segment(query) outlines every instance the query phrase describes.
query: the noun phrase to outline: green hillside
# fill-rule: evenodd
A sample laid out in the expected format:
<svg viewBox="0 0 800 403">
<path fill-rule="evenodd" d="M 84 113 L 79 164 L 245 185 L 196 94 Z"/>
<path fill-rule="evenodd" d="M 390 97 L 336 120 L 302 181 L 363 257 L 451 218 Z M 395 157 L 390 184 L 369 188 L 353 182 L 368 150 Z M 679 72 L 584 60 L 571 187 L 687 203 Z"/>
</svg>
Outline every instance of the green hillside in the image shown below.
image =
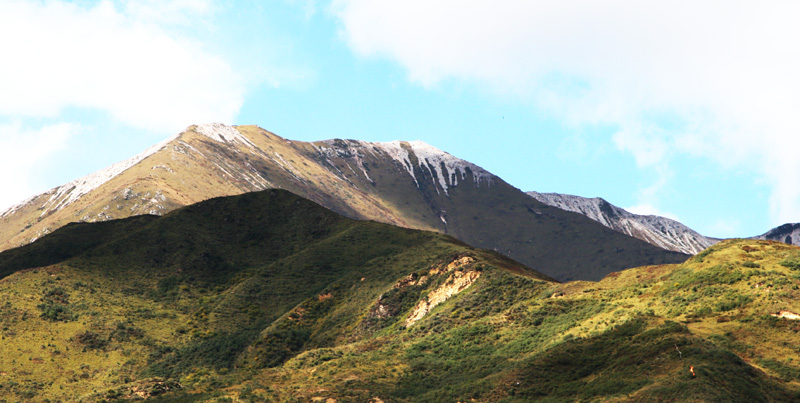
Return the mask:
<svg viewBox="0 0 800 403">
<path fill-rule="evenodd" d="M 0 299 L 3 341 L 0 353 L 0 395 L 10 401 L 92 399 L 124 384 L 141 391 L 160 383 L 152 379 L 181 380 L 204 373 L 235 372 L 235 368 L 259 368 L 279 365 L 306 349 L 332 346 L 370 335 L 398 321 L 397 316 L 366 316 L 364 311 L 401 278 L 409 276 L 425 277 L 430 285 L 447 281 L 452 271 L 431 276 L 430 270 L 461 260 L 450 268 L 463 271 L 500 270 L 535 278 L 545 278 L 497 254 L 474 249 L 445 235 L 347 219 L 286 191 L 274 190 L 206 201 L 161 217 L 145 216 L 102 223 L 69 225 L 30 245 L 0 253 Z M 419 285 L 412 291 L 395 293 L 390 311 L 395 312 L 413 304 L 425 288 Z"/>
<path fill-rule="evenodd" d="M 146 398 L 151 402 L 370 401 L 376 402 L 505 401 L 788 401 L 800 399 L 799 321 L 770 315 L 779 311 L 800 312 L 800 249 L 771 241 L 725 241 L 682 264 L 640 267 L 612 274 L 598 282 L 557 283 L 494 252 L 475 249 L 443 234 L 398 228 L 373 222 L 349 220 L 285 191 L 273 190 L 210 200 L 159 217 L 145 216 L 96 224 L 71 224 L 32 244 L 0 253 L 0 402 L 136 401 Z"/>
</svg>

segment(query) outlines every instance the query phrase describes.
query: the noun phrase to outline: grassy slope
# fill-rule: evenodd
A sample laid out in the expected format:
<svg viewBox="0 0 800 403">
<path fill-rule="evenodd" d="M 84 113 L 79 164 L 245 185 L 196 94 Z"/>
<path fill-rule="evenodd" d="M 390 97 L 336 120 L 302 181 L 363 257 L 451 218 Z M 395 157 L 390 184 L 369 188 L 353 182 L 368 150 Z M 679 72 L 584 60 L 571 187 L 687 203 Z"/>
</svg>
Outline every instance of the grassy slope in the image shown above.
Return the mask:
<svg viewBox="0 0 800 403">
<path fill-rule="evenodd" d="M 160 217 L 142 217 L 105 223 L 70 225 L 31 245 L 3 253 L 2 273 L 17 272 L 0 280 L 0 300 L 3 343 L 0 347 L 0 396 L 11 401 L 54 399 L 91 401 L 117 392 L 158 388 L 158 379 L 179 380 L 189 387 L 219 388 L 218 375 L 240 368 L 258 368 L 277 365 L 311 347 L 332 346 L 351 339 L 354 329 L 366 337 L 393 320 L 385 319 L 361 326 L 364 310 L 399 279 L 469 254 L 490 271 L 492 266 L 536 278 L 537 274 L 492 252 L 478 251 L 442 234 L 404 229 L 371 222 L 349 220 L 284 191 L 268 191 L 212 200 Z M 267 336 L 270 343 L 257 342 Z"/>
<path fill-rule="evenodd" d="M 600 282 L 576 282 L 561 284 L 534 282 L 494 272 L 410 329 L 395 328 L 369 339 L 332 348 L 306 352 L 277 368 L 263 371 L 251 381 L 229 389 L 230 396 L 300 401 L 316 397 L 358 402 L 378 397 L 386 401 L 571 401 L 575 400 L 646 401 L 724 401 L 728 402 L 789 401 L 800 399 L 800 369 L 797 344 L 800 322 L 769 316 L 781 308 L 799 312 L 800 249 L 783 244 L 759 241 L 726 241 L 684 264 L 636 268 L 613 274 Z"/>
<path fill-rule="evenodd" d="M 615 273 L 598 282 L 553 283 L 495 253 L 476 250 L 440 234 L 400 229 L 376 223 L 350 221 L 284 192 L 270 191 L 208 201 L 166 216 L 66 227 L 41 242 L 68 240 L 83 251 L 66 260 L 39 269 L 40 243 L 10 252 L 17 272 L 0 280 L 0 334 L 0 398 L 10 401 L 76 400 L 127 400 L 136 391 L 157 391 L 182 385 L 182 389 L 157 396 L 153 401 L 268 401 L 306 401 L 316 398 L 363 401 L 378 397 L 384 401 L 503 401 L 626 400 L 649 401 L 786 401 L 800 398 L 797 340 L 800 323 L 768 315 L 780 309 L 800 311 L 800 248 L 766 241 L 725 241 L 683 264 L 643 267 Z M 405 322 L 418 302 L 452 280 L 453 272 L 436 272 L 466 256 L 473 259 L 455 270 L 480 273 L 474 283 L 435 308 L 412 326 Z"/>
</svg>

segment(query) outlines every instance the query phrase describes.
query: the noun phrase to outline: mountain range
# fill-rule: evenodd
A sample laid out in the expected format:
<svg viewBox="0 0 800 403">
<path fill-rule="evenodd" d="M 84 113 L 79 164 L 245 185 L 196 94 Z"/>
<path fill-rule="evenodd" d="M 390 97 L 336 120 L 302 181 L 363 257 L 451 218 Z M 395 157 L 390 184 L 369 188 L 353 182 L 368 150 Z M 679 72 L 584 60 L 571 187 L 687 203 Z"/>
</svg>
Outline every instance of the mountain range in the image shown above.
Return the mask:
<svg viewBox="0 0 800 403">
<path fill-rule="evenodd" d="M 351 218 L 371 220 L 411 228 L 436 231 L 451 235 L 471 245 L 499 252 L 560 281 L 580 279 L 597 280 L 612 272 L 641 265 L 682 262 L 689 256 L 683 252 L 672 252 L 612 230 L 584 216 L 539 202 L 483 169 L 419 141 L 399 141 L 379 143 L 338 139 L 314 142 L 290 141 L 255 126 L 229 126 L 218 123 L 194 126 L 130 159 L 35 196 L 0 214 L 0 248 L 4 249 L 27 244 L 71 222 L 95 222 L 146 214 L 164 214 L 177 208 L 215 197 L 232 195 L 272 188 L 285 189 Z"/>
<path fill-rule="evenodd" d="M 668 218 L 652 215 L 642 215 L 634 214 L 611 204 L 601 198 L 586 198 L 577 196 L 554 193 L 539 193 L 531 190 L 528 195 L 546 204 L 568 211 L 579 213 L 617 231 L 645 241 L 665 249 L 693 255 L 720 241 L 719 239 L 711 238 L 702 235 L 677 221 Z"/>
<path fill-rule="evenodd" d="M 557 282 L 494 251 L 474 248 L 448 235 L 347 218 L 287 191 L 274 189 L 206 200 L 162 214 L 65 225 L 29 244 L 0 252 L 0 400 L 33 402 L 178 402 L 263 401 L 380 402 L 677 401 L 776 402 L 800 400 L 800 366 L 796 341 L 800 328 L 800 247 L 765 240 L 726 240 L 679 264 L 645 266 L 612 273 L 599 281 Z"/>
<path fill-rule="evenodd" d="M 794 244 L 800 226 L 787 224 L 762 235 L 785 243 L 761 239 L 709 239 L 674 221 L 659 217 L 635 215 L 597 198 L 521 192 L 485 170 L 418 141 L 378 143 L 338 139 L 308 143 L 286 140 L 256 126 L 196 125 L 133 158 L 34 197 L 0 214 L 0 297 L 0 401 L 150 402 L 291 401 L 349 402 L 708 401 L 800 401 L 800 367 L 796 340 L 800 330 L 800 251 Z"/>
<path fill-rule="evenodd" d="M 665 249 L 694 255 L 711 246 L 721 241 L 721 239 L 704 236 L 679 222 L 668 218 L 654 215 L 642 215 L 634 214 L 612 204 L 601 198 L 587 198 L 578 196 L 554 193 L 542 193 L 530 191 L 528 195 L 548 205 L 581 214 L 607 227 Z M 772 229 L 761 235 L 749 237 L 751 239 L 772 240 L 786 243 L 792 245 L 800 245 L 800 224 L 790 223 Z"/>
</svg>

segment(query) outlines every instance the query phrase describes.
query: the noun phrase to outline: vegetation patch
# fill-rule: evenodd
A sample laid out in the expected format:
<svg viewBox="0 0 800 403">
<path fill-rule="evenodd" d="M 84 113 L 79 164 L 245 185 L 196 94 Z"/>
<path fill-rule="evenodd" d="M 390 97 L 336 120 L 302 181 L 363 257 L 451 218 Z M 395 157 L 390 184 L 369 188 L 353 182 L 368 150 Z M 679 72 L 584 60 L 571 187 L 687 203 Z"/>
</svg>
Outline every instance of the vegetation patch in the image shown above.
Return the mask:
<svg viewBox="0 0 800 403">
<path fill-rule="evenodd" d="M 787 257 L 782 260 L 778 262 L 781 266 L 783 266 L 795 271 L 800 270 L 800 252 L 792 251 Z"/>
<path fill-rule="evenodd" d="M 60 287 L 55 287 L 45 291 L 40 303 L 37 307 L 41 312 L 41 317 L 46 320 L 55 322 L 59 321 L 66 322 L 75 320 L 79 317 L 69 307 L 69 295 L 66 290 Z"/>
</svg>

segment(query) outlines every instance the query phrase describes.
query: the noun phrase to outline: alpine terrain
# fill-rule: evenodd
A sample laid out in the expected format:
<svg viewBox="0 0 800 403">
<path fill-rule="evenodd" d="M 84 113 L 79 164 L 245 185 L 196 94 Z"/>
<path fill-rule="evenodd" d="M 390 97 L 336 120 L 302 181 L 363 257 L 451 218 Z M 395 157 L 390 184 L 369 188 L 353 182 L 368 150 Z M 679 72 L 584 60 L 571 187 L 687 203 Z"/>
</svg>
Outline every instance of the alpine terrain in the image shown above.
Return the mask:
<svg viewBox="0 0 800 403">
<path fill-rule="evenodd" d="M 642 240 L 665 249 L 694 255 L 721 240 L 704 236 L 677 221 L 659 216 L 634 214 L 611 204 L 599 197 L 591 198 L 555 193 L 540 193 L 532 191 L 526 193 L 537 200 L 549 205 L 565 210 L 579 213 L 612 229 Z"/>
<path fill-rule="evenodd" d="M 792 245 L 800 245 L 800 223 L 792 223 L 788 224 L 785 224 L 770 230 L 764 234 L 752 238 L 756 239 L 773 240 L 783 242 Z"/>
<path fill-rule="evenodd" d="M 721 239 L 703 236 L 683 224 L 668 218 L 652 215 L 639 215 L 631 213 L 608 202 L 601 198 L 591 198 L 555 193 L 542 193 L 530 191 L 528 195 L 545 204 L 581 214 L 619 232 L 624 233 L 665 249 L 690 254 L 695 254 L 721 241 Z M 772 240 L 786 243 L 792 245 L 800 245 L 800 223 L 788 223 L 772 229 L 761 235 L 748 238 L 753 239 Z"/>
<path fill-rule="evenodd" d="M 372 220 L 404 227 L 436 231 L 449 234 L 471 245 L 496 251 L 517 260 L 538 271 L 560 280 L 599 279 L 610 272 L 641 265 L 682 262 L 687 254 L 671 252 L 608 229 L 586 217 L 541 203 L 481 168 L 419 141 L 374 143 L 341 139 L 313 142 L 289 141 L 256 126 L 228 126 L 220 124 L 196 125 L 137 156 L 29 199 L 0 214 L 0 245 L 5 249 L 26 244 L 69 223 L 104 221 L 144 214 L 164 214 L 177 208 L 214 197 L 232 195 L 272 188 L 286 189 L 351 218 Z"/>
<path fill-rule="evenodd" d="M 0 400 L 30 402 L 264 402 L 268 401 L 377 402 L 683 401 L 779 402 L 800 400 L 800 314 L 800 248 L 763 239 L 722 241 L 681 264 L 647 266 L 611 273 L 600 281 L 557 282 L 495 252 L 473 248 L 447 235 L 346 218 L 282 189 L 209 199 L 159 216 L 143 215 L 101 222 L 68 224 L 29 244 L 0 253 Z"/>
</svg>

